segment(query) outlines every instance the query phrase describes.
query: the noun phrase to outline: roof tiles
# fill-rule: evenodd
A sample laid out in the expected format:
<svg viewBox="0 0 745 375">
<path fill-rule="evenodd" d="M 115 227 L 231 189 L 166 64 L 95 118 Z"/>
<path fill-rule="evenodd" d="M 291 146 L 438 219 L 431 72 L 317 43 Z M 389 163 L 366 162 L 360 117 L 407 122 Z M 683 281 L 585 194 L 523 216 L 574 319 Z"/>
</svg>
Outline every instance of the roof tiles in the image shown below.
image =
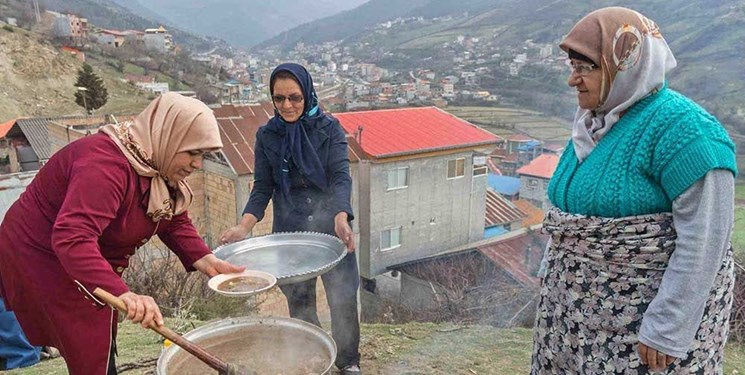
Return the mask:
<svg viewBox="0 0 745 375">
<path fill-rule="evenodd" d="M 334 114 L 348 134 L 356 134 L 361 127 L 361 133 L 355 137 L 365 152 L 376 158 L 382 158 L 442 150 L 497 144 L 500 138 L 468 122 L 435 107 L 425 107 L 340 113 Z"/>
<path fill-rule="evenodd" d="M 559 156 L 551 154 L 541 154 L 528 164 L 518 169 L 516 173 L 520 175 L 525 175 L 547 179 L 551 178 L 559 162 Z"/>
<path fill-rule="evenodd" d="M 485 227 L 490 227 L 499 225 L 503 225 L 522 220 L 527 214 L 518 208 L 498 193 L 487 188 L 486 199 Z"/>
</svg>

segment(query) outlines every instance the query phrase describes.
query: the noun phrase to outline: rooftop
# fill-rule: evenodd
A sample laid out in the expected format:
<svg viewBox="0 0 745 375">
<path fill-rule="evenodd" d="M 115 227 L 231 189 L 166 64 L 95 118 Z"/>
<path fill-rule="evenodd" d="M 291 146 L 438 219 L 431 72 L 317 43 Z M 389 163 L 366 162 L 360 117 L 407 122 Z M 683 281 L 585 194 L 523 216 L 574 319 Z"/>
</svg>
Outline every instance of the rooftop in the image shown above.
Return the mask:
<svg viewBox="0 0 745 375">
<path fill-rule="evenodd" d="M 257 130 L 262 126 L 267 123 L 270 118 L 274 116 L 274 108 L 270 101 L 257 104 L 234 105 L 228 104 L 213 108 L 213 112 L 217 119 L 223 146 L 222 152 L 230 165 L 237 175 L 253 174 L 255 155 L 254 149 Z M 351 135 L 347 135 L 349 157 L 351 162 L 357 161 L 366 154 L 354 140 Z"/>
<path fill-rule="evenodd" d="M 491 145 L 495 144 L 499 141 L 498 137 L 468 122 L 435 107 L 426 107 L 339 113 L 334 115 L 340 122 L 347 133 L 354 134 L 362 149 L 372 157 L 381 158 L 400 156 L 428 152 Z"/>
<path fill-rule="evenodd" d="M 548 236 L 532 230 L 524 230 L 524 231 L 510 238 L 496 241 L 490 244 L 481 246 L 477 248 L 482 254 L 486 256 L 518 282 L 526 286 L 533 287 L 538 287 L 540 284 L 540 278 L 536 277 L 534 274 L 540 264 Z"/>
<path fill-rule="evenodd" d="M 485 227 L 489 227 L 509 224 L 520 220 L 527 215 L 513 204 L 498 193 L 490 189 L 487 189 L 486 200 Z"/>
<path fill-rule="evenodd" d="M 55 123 L 70 126 L 74 129 L 79 130 L 95 129 L 102 125 L 113 121 L 111 114 L 104 116 L 71 116 L 49 117 L 21 118 L 4 123 L 0 128 L 12 122 L 12 123 L 4 136 L 13 137 L 24 136 L 29 142 L 41 161 L 48 160 L 51 156 L 52 152 L 49 141 L 49 135 L 48 131 L 50 123 Z M 117 115 L 116 119 L 120 122 L 131 119 L 133 115 Z"/>
<path fill-rule="evenodd" d="M 559 156 L 551 154 L 541 154 L 528 164 L 520 168 L 515 172 L 519 175 L 524 175 L 546 179 L 550 179 L 552 176 L 559 162 Z"/>
<path fill-rule="evenodd" d="M 489 187 L 499 193 L 506 196 L 512 196 L 518 194 L 520 190 L 520 179 L 515 177 L 506 176 L 490 173 L 487 178 Z"/>
<path fill-rule="evenodd" d="M 240 105 L 224 105 L 212 109 L 217 119 L 223 144 L 222 152 L 238 176 L 253 173 L 255 155 L 254 151 L 255 137 L 259 127 L 267 122 L 275 114 L 272 104 L 267 102 L 262 104 Z"/>
<path fill-rule="evenodd" d="M 545 213 L 541 208 L 537 207 L 528 201 L 524 199 L 519 199 L 512 202 L 516 207 L 526 214 L 522 221 L 522 227 L 531 227 L 535 225 L 540 224 L 544 221 Z"/>
</svg>

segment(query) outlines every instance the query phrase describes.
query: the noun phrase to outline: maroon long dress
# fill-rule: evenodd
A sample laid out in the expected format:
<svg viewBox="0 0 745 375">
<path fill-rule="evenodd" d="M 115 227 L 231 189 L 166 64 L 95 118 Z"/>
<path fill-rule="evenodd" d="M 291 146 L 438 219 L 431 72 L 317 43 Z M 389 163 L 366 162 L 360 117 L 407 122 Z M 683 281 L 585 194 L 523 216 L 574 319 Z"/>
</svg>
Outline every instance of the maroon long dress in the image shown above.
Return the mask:
<svg viewBox="0 0 745 375">
<path fill-rule="evenodd" d="M 96 134 L 74 142 L 57 152 L 41 170 L 19 199 L 8 211 L 0 228 L 0 293 L 10 309 L 14 310 L 31 344 L 56 346 L 61 351 L 71 374 L 105 374 L 116 331 L 116 313 L 107 307 L 97 306 L 85 295 L 99 286 L 117 296 L 129 290 L 120 277 L 131 255 L 155 233 L 177 255 L 187 270 L 193 271 L 192 263 L 211 252 L 184 213 L 156 223 L 146 216 L 150 178 L 138 176 L 118 147 L 105 134 Z"/>
</svg>

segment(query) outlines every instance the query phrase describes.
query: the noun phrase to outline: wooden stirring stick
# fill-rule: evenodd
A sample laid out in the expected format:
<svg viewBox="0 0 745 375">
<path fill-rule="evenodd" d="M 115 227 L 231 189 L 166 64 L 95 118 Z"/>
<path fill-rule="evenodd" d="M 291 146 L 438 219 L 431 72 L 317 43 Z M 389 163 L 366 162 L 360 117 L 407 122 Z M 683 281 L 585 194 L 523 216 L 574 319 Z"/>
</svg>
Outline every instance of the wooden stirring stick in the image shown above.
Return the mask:
<svg viewBox="0 0 745 375">
<path fill-rule="evenodd" d="M 254 372 L 223 361 L 205 350 L 201 347 L 186 339 L 177 333 L 164 326 L 159 326 L 153 322 L 148 328 L 149 328 L 193 355 L 213 369 L 217 370 L 220 375 L 253 375 Z M 119 298 L 100 288 L 96 288 L 93 292 L 94 295 L 122 313 L 127 315 L 127 308 L 125 303 Z"/>
</svg>

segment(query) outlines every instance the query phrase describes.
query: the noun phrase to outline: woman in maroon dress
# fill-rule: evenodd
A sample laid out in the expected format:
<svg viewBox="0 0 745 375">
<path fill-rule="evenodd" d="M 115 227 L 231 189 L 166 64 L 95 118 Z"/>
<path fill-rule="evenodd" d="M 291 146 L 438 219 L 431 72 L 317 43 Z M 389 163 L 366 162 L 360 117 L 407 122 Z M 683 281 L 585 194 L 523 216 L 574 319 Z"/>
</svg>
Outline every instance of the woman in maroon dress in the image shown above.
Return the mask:
<svg viewBox="0 0 745 375">
<path fill-rule="evenodd" d="M 51 345 L 59 349 L 71 374 L 116 374 L 114 360 L 117 313 L 95 299 L 90 293 L 98 287 L 120 297 L 127 304 L 128 318 L 145 326 L 153 323 L 162 325 L 162 316 L 152 297 L 131 293 L 121 278 L 132 254 L 155 234 L 178 256 L 187 271 L 198 270 L 209 276 L 243 270 L 215 257 L 194 228 L 186 211 L 194 197 L 184 178 L 201 166 L 203 153 L 222 148 L 216 121 L 210 109 L 200 101 L 169 93 L 157 98 L 133 121 L 118 125 L 106 125 L 99 133 L 71 143 L 53 156 L 7 213 L 0 229 L 0 294 L 15 313 L 30 342 L 35 345 Z"/>
</svg>

